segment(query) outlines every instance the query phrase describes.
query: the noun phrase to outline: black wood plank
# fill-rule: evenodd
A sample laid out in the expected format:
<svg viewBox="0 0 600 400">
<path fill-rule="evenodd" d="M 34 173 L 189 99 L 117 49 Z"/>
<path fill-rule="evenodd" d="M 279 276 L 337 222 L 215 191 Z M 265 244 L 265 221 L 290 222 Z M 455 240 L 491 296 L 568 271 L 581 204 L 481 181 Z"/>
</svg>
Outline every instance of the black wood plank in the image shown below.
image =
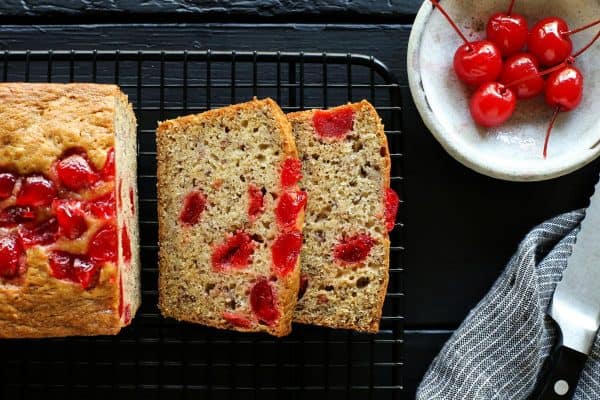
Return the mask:
<svg viewBox="0 0 600 400">
<path fill-rule="evenodd" d="M 73 1 L 69 0 L 7 0 L 0 3 L 0 17 L 8 21 L 10 17 L 33 18 L 60 18 L 62 23 L 81 23 L 83 18 L 106 22 L 124 21 L 128 19 L 155 18 L 167 19 L 182 18 L 189 18 L 219 21 L 268 19 L 305 21 L 318 19 L 330 21 L 355 20 L 364 22 L 368 20 L 381 19 L 389 20 L 414 16 L 422 0 L 313 0 L 202 0 L 175 0 L 171 1 L 153 0 L 146 1 L 120 0 Z M 77 15 L 77 21 L 71 20 Z M 56 23 L 49 20 L 45 22 Z"/>
</svg>

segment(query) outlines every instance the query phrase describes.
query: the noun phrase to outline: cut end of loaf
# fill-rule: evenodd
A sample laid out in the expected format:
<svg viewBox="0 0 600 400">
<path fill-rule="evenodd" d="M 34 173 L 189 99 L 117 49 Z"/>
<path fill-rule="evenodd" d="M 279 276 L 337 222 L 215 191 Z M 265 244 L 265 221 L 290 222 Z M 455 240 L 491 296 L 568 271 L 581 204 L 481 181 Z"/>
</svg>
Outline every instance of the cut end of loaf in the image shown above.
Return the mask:
<svg viewBox="0 0 600 400">
<path fill-rule="evenodd" d="M 338 107 L 325 112 L 313 110 L 288 114 L 302 164 L 303 178 L 299 185 L 311 195 L 305 218 L 304 235 L 305 239 L 301 257 L 303 280 L 305 284 L 294 315 L 295 322 L 370 332 L 378 332 L 388 280 L 389 258 L 389 241 L 385 218 L 384 196 L 389 185 L 390 160 L 387 142 L 380 119 L 372 105 L 366 101 Z"/>
<path fill-rule="evenodd" d="M 298 159 L 289 121 L 272 99 L 256 100 L 245 103 L 162 122 L 157 129 L 159 242 L 159 306 L 164 316 L 219 328 L 250 332 L 264 332 L 281 337 L 290 332 L 293 311 L 295 307 L 299 281 L 299 268 L 297 260 L 285 273 L 274 267 L 272 251 L 274 245 L 286 230 L 301 232 L 303 212 L 298 213 L 296 223 L 283 229 L 276 219 L 276 209 L 284 192 L 297 190 L 296 186 L 286 189 L 281 187 L 281 169 L 286 159 Z"/>
<path fill-rule="evenodd" d="M 136 219 L 123 210 L 125 202 L 116 191 L 120 181 L 135 186 L 136 128 L 135 116 L 126 96 L 114 85 L 88 84 L 52 84 L 0 83 L 0 141 L 7 144 L 0 149 L 0 174 L 17 176 L 16 185 L 0 197 L 0 242 L 5 257 L 7 240 L 19 237 L 20 269 L 15 275 L 4 264 L 0 268 L 0 337 L 48 337 L 117 334 L 124 325 L 129 324 L 140 303 L 139 278 L 138 236 Z M 128 240 L 122 241 L 125 225 Z M 126 195 L 128 200 L 135 201 L 135 196 Z M 19 215 L 17 219 L 5 218 L 11 215 Z"/>
</svg>

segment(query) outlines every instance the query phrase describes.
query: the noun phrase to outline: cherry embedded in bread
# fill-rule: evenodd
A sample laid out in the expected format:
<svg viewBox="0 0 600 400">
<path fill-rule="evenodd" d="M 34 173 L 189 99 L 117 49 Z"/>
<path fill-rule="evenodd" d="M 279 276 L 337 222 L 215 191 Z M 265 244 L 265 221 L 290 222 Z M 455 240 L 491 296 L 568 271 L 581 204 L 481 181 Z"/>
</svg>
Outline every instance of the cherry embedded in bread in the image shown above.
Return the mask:
<svg viewBox="0 0 600 400">
<path fill-rule="evenodd" d="M 100 175 L 94 171 L 86 157 L 80 154 L 71 154 L 58 162 L 55 167 L 57 175 L 61 184 L 68 189 L 74 191 L 82 190 L 90 187 L 100 180 Z"/>
<path fill-rule="evenodd" d="M 253 286 L 250 293 L 250 299 L 251 309 L 259 321 L 268 325 L 272 325 L 276 322 L 280 315 L 276 305 L 275 294 L 272 286 L 266 278 L 260 278 Z"/>
<path fill-rule="evenodd" d="M 535 97 L 543 91 L 546 83 L 540 74 L 538 61 L 531 53 L 519 53 L 510 57 L 505 61 L 503 69 L 499 79 L 500 82 L 514 91 L 518 99 L 527 99 Z"/>
<path fill-rule="evenodd" d="M 510 12 L 508 13 L 497 13 L 491 16 L 486 27 L 487 39 L 495 43 L 501 51 L 502 55 L 506 57 L 521 51 L 527 42 L 528 36 L 528 25 L 526 19 L 520 14 Z"/>
<path fill-rule="evenodd" d="M 180 222 L 185 225 L 191 226 L 196 224 L 200 221 L 200 217 L 206 206 L 206 199 L 202 192 L 195 190 L 191 192 L 184 198 L 183 205 L 179 218 Z"/>
<path fill-rule="evenodd" d="M 116 170 L 115 163 L 115 152 L 114 148 L 110 148 L 107 154 L 107 158 L 103 167 L 100 173 L 101 176 L 104 181 L 109 181 L 114 179 Z"/>
<path fill-rule="evenodd" d="M 126 226 L 123 226 L 121 231 L 122 249 L 123 258 L 125 262 L 126 263 L 130 263 L 132 258 L 132 253 L 131 244 L 127 228 Z"/>
<path fill-rule="evenodd" d="M 99 266 L 87 258 L 85 257 L 76 257 L 73 261 L 73 276 L 77 282 L 81 284 L 84 289 L 88 289 L 97 285 L 100 270 Z"/>
<path fill-rule="evenodd" d="M 223 312 L 223 319 L 224 319 L 233 326 L 247 329 L 251 327 L 253 325 L 252 324 L 251 320 L 242 314 L 229 312 Z"/>
<path fill-rule="evenodd" d="M 129 196 L 131 212 L 132 216 L 135 216 L 135 194 L 133 188 L 134 187 L 130 187 L 129 192 Z"/>
<path fill-rule="evenodd" d="M 287 158 L 284 162 L 282 166 L 281 175 L 281 186 L 284 188 L 289 188 L 295 186 L 303 176 L 301 171 L 302 165 L 299 159 L 291 158 Z"/>
<path fill-rule="evenodd" d="M 52 274 L 52 276 L 58 279 L 70 279 L 72 272 L 72 265 L 73 261 L 71 255 L 65 252 L 59 251 L 52 251 L 49 256 L 49 262 Z"/>
<path fill-rule="evenodd" d="M 335 259 L 342 264 L 348 265 L 361 263 L 366 259 L 369 254 L 371 249 L 376 242 L 370 235 L 362 233 L 349 237 L 343 238 L 334 248 L 333 254 Z"/>
<path fill-rule="evenodd" d="M 40 223 L 36 223 L 32 222 L 23 224 L 19 226 L 19 235 L 21 236 L 22 242 L 25 247 L 29 247 L 37 245 L 48 245 L 55 242 L 58 234 L 59 226 L 56 218 L 51 218 Z"/>
<path fill-rule="evenodd" d="M 272 245 L 271 252 L 273 267 L 278 276 L 285 276 L 292 272 L 297 263 L 298 258 L 302 246 L 303 236 L 301 232 L 294 229 L 293 231 L 281 233 L 276 239 Z"/>
<path fill-rule="evenodd" d="M 280 196 L 275 212 L 278 225 L 285 229 L 295 226 L 299 213 L 305 208 L 307 200 L 307 194 L 303 191 L 299 191 L 295 192 L 285 192 Z"/>
<path fill-rule="evenodd" d="M 122 272 L 119 276 L 119 305 L 118 309 L 120 317 L 121 316 L 123 316 L 124 304 L 124 298 L 123 279 L 123 275 Z"/>
<path fill-rule="evenodd" d="M 349 106 L 345 106 L 330 110 L 316 110 L 313 117 L 313 124 L 316 132 L 321 138 L 336 139 L 343 139 L 353 126 L 354 113 L 352 108 Z"/>
<path fill-rule="evenodd" d="M 516 106 L 516 96 L 513 91 L 504 85 L 496 82 L 491 82 L 483 85 L 475 91 L 471 99 L 469 108 L 474 121 L 478 124 L 485 127 L 494 127 L 502 124 L 512 116 Z"/>
<path fill-rule="evenodd" d="M 386 229 L 389 231 L 393 230 L 399 205 L 399 198 L 396 192 L 392 188 L 387 188 L 385 194 L 384 204 L 385 210 L 385 215 Z"/>
<path fill-rule="evenodd" d="M 19 223 L 28 222 L 32 221 L 36 219 L 36 214 L 34 210 L 30 207 L 10 206 L 0 212 L 0 226 L 5 227 L 10 227 L 15 225 Z"/>
<path fill-rule="evenodd" d="M 87 207 L 93 216 L 100 219 L 113 219 L 116 215 L 116 208 L 115 195 L 114 191 L 110 191 L 110 192 L 95 198 L 87 205 Z"/>
<path fill-rule="evenodd" d="M 17 180 L 14 174 L 8 173 L 0 173 L 0 200 L 3 200 L 11 196 L 15 185 Z"/>
<path fill-rule="evenodd" d="M 309 283 L 309 279 L 308 275 L 304 274 L 301 274 L 298 295 L 298 299 L 301 299 L 307 291 Z"/>
<path fill-rule="evenodd" d="M 53 182 L 40 175 L 33 175 L 24 178 L 16 198 L 16 205 L 21 206 L 26 206 L 37 207 L 49 205 L 56 196 L 57 194 L 56 188 Z"/>
<path fill-rule="evenodd" d="M 116 192 L 116 196 L 117 206 L 119 209 L 122 207 L 122 201 L 123 196 L 122 191 L 122 179 L 119 179 L 117 186 Z"/>
<path fill-rule="evenodd" d="M 254 184 L 250 184 L 248 190 L 248 200 L 249 198 L 248 215 L 251 221 L 255 219 L 263 212 L 264 208 L 264 200 L 262 191 Z"/>
<path fill-rule="evenodd" d="M 124 304 L 124 295 L 122 278 L 122 274 L 120 275 L 119 286 L 120 293 L 119 302 L 119 315 L 123 321 L 123 323 L 128 324 L 131 320 L 132 316 L 131 311 L 131 305 L 129 304 Z"/>
<path fill-rule="evenodd" d="M 224 242 L 214 247 L 211 259 L 213 270 L 218 271 L 223 271 L 231 269 L 242 269 L 246 267 L 250 264 L 250 259 L 254 251 L 254 243 L 249 235 L 241 230 L 226 238 Z"/>
<path fill-rule="evenodd" d="M 117 230 L 116 225 L 109 223 L 96 232 L 90 241 L 88 249 L 88 254 L 93 261 L 98 262 L 117 262 L 118 247 Z"/>
<path fill-rule="evenodd" d="M 6 279 L 11 279 L 17 277 L 21 272 L 24 262 L 25 253 L 19 236 L 13 232 L 9 233 L 0 233 L 0 277 Z"/>
<path fill-rule="evenodd" d="M 122 315 L 123 323 L 127 325 L 128 324 L 131 322 L 132 316 L 131 309 L 131 305 L 129 304 L 127 304 L 124 308 L 123 314 L 120 315 Z"/>
<path fill-rule="evenodd" d="M 52 204 L 52 209 L 56 216 L 58 222 L 60 235 L 68 239 L 73 240 L 78 238 L 86 232 L 88 228 L 85 217 L 85 213 L 82 206 L 82 202 L 77 200 L 70 200 L 63 199 L 59 200 L 54 200 Z"/>
<path fill-rule="evenodd" d="M 57 279 L 68 280 L 80 284 L 83 289 L 90 289 L 96 286 L 98 282 L 100 270 L 99 265 L 95 263 L 86 256 L 76 255 L 61 251 L 52 251 L 49 256 L 49 262 L 52 275 Z"/>
</svg>

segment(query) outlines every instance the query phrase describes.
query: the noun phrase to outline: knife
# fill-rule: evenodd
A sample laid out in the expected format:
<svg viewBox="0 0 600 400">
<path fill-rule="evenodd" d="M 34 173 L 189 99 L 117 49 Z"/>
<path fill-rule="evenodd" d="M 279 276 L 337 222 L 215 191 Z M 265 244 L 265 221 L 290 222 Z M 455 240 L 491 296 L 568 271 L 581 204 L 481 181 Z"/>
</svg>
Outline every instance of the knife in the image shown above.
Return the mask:
<svg viewBox="0 0 600 400">
<path fill-rule="evenodd" d="M 538 383 L 537 390 L 530 399 L 539 400 L 564 400 L 572 398 L 582 370 L 593 345 L 600 323 L 600 183 L 598 183 L 587 210 L 566 268 L 563 273 L 562 280 L 558 283 L 547 314 L 556 322 L 560 330 L 560 340 L 547 362 L 546 367 Z"/>
</svg>

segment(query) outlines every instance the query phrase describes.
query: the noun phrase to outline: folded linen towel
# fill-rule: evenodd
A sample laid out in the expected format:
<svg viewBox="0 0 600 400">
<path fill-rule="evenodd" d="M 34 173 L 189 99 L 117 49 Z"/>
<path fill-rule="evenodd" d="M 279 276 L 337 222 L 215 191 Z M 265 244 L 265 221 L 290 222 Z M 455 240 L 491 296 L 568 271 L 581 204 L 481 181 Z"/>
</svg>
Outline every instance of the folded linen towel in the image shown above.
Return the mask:
<svg viewBox="0 0 600 400">
<path fill-rule="evenodd" d="M 470 312 L 466 319 L 445 345 L 428 370 L 418 390 L 417 400 L 500 399 L 527 399 L 535 385 L 538 373 L 557 339 L 557 328 L 545 313 L 557 284 L 560 280 L 585 212 L 578 210 L 554 218 L 533 229 L 525 238 L 501 275 L 485 298 Z M 574 395 L 577 400 L 600 399 L 600 342 L 597 338 Z"/>
</svg>

